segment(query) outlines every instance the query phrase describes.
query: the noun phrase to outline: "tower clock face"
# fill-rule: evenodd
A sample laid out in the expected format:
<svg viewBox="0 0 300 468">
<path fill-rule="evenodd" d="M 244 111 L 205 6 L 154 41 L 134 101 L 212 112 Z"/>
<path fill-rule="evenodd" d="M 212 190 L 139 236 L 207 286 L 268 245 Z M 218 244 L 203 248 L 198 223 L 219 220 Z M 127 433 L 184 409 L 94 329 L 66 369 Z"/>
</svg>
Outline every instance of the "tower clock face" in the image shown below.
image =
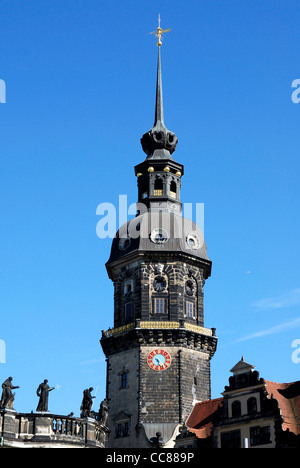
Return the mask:
<svg viewBox="0 0 300 468">
<path fill-rule="evenodd" d="M 171 358 L 170 354 L 166 351 L 162 349 L 156 349 L 149 353 L 147 360 L 148 364 L 150 368 L 156 371 L 161 371 L 166 369 L 170 366 L 171 362 Z"/>
</svg>

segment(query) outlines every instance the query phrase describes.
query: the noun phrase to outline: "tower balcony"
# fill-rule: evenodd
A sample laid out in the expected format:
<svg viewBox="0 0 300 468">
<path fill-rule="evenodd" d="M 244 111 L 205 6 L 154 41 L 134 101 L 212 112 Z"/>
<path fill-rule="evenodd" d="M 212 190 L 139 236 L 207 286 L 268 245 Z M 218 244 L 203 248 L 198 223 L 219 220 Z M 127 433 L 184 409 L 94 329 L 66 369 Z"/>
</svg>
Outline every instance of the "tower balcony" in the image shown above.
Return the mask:
<svg viewBox="0 0 300 468">
<path fill-rule="evenodd" d="M 135 321 L 116 328 L 110 328 L 107 330 L 102 330 L 101 344 L 106 355 L 114 354 L 122 350 L 137 347 L 142 345 L 149 346 L 153 345 L 168 346 L 182 346 L 193 349 L 197 349 L 208 353 L 212 357 L 216 350 L 217 345 L 216 328 L 207 328 L 189 323 L 183 320 L 177 321 L 143 321 L 138 319 Z"/>
<path fill-rule="evenodd" d="M 183 329 L 194 332 L 209 336 L 215 336 L 215 328 L 207 328 L 191 324 L 187 322 L 183 321 L 146 321 L 136 320 L 136 321 L 117 328 L 110 328 L 106 331 L 102 330 L 102 338 L 105 338 L 122 334 L 134 329 Z"/>
</svg>

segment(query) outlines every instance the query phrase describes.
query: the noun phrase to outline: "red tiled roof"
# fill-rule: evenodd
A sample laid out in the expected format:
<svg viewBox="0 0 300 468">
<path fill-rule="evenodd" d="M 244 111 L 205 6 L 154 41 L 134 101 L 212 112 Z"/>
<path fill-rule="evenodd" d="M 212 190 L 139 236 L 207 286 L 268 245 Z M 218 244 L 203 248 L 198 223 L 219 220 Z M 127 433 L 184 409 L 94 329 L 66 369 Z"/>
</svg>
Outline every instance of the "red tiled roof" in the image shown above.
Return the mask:
<svg viewBox="0 0 300 468">
<path fill-rule="evenodd" d="M 296 435 L 300 435 L 300 381 L 289 383 L 278 383 L 266 380 L 264 380 L 269 399 L 272 395 L 277 400 L 283 420 L 282 427 L 283 431 L 288 429 Z M 223 398 L 216 398 L 218 399 L 209 400 L 197 403 L 194 407 L 192 412 L 186 424 L 190 431 L 196 434 L 197 437 L 201 439 L 209 437 L 213 426 L 213 415 L 223 403 Z"/>
<path fill-rule="evenodd" d="M 210 436 L 213 425 L 212 419 L 213 415 L 218 408 L 223 402 L 223 398 L 216 398 L 218 399 L 209 400 L 197 403 L 196 404 L 186 424 L 190 431 L 191 432 L 195 433 L 198 438 L 206 438 Z"/>
<path fill-rule="evenodd" d="M 300 381 L 289 383 L 278 383 L 266 380 L 265 379 L 266 388 L 268 393 L 268 397 L 271 398 L 271 394 L 278 401 L 283 421 L 282 427 L 284 431 L 288 429 L 296 435 L 300 435 Z"/>
</svg>

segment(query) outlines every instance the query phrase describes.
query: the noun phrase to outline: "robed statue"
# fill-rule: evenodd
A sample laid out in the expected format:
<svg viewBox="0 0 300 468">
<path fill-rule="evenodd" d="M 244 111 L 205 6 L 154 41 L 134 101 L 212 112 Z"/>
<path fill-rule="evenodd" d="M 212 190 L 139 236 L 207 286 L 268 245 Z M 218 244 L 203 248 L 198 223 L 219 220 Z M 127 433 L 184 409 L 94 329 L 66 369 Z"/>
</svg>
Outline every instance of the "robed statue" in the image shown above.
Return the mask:
<svg viewBox="0 0 300 468">
<path fill-rule="evenodd" d="M 13 409 L 13 405 L 15 397 L 15 393 L 12 393 L 12 390 L 20 388 L 19 386 L 13 386 L 12 381 L 13 379 L 14 378 L 10 377 L 4 381 L 2 385 L 2 394 L 0 404 L 0 408 Z"/>
<path fill-rule="evenodd" d="M 36 411 L 44 412 L 48 412 L 48 404 L 49 392 L 52 391 L 55 387 L 50 388 L 48 384 L 48 380 L 46 378 L 43 383 L 40 384 L 36 392 L 39 398 L 39 402 Z"/>
<path fill-rule="evenodd" d="M 95 396 L 92 396 L 91 393 L 93 391 L 93 387 L 88 388 L 90 389 L 85 389 L 83 392 L 83 398 L 82 403 L 80 408 L 81 412 L 81 416 L 82 418 L 91 416 L 91 411 L 93 403 L 93 398 L 95 398 Z"/>
<path fill-rule="evenodd" d="M 108 408 L 107 399 L 105 399 L 101 402 L 99 412 L 99 422 L 105 426 L 109 425 L 108 424 Z"/>
</svg>

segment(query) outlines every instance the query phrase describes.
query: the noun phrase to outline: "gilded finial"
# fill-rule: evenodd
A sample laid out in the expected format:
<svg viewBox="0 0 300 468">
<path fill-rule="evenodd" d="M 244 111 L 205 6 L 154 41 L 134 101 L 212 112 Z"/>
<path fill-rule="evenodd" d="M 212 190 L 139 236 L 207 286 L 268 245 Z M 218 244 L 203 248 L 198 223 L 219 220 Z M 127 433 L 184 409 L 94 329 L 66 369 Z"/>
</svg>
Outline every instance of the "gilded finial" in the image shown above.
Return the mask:
<svg viewBox="0 0 300 468">
<path fill-rule="evenodd" d="M 162 40 L 161 40 L 163 32 L 164 33 L 169 32 L 172 30 L 170 29 L 162 29 L 161 26 L 161 20 L 160 15 L 159 13 L 158 20 L 158 26 L 157 30 L 150 33 L 148 34 L 155 34 L 158 39 L 157 45 L 159 48 L 162 44 Z"/>
</svg>

